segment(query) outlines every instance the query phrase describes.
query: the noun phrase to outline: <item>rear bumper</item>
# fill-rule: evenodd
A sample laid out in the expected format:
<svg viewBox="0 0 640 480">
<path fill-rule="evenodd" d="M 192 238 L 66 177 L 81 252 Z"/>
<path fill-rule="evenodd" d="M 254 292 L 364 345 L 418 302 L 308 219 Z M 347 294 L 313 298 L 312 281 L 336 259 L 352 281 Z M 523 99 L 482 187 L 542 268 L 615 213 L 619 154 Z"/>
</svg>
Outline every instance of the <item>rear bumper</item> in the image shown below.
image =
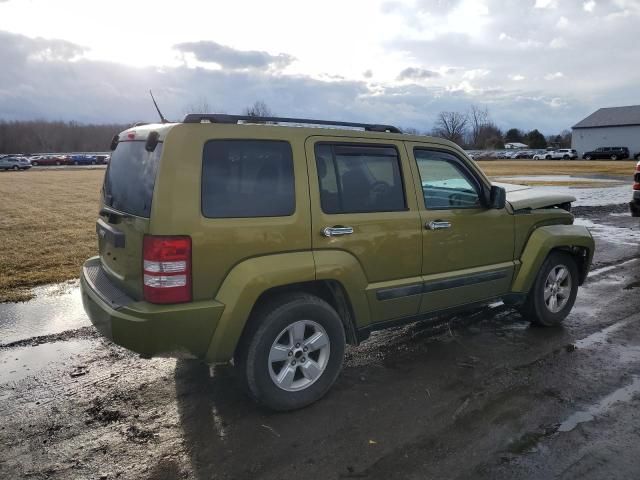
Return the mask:
<svg viewBox="0 0 640 480">
<path fill-rule="evenodd" d="M 101 334 L 116 343 L 145 357 L 160 356 L 187 358 L 204 358 L 219 319 L 225 306 L 214 300 L 171 305 L 157 305 L 134 300 L 112 283 L 103 271 L 98 257 L 93 257 L 84 264 L 81 276 L 81 291 L 84 308 L 91 321 Z"/>
</svg>

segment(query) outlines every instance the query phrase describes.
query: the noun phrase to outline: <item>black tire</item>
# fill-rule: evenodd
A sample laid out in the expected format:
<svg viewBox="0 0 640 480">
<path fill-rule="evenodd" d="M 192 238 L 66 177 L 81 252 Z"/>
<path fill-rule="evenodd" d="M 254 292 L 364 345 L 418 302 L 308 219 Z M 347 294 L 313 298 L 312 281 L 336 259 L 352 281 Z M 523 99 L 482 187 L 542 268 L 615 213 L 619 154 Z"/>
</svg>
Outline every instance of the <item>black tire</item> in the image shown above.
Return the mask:
<svg viewBox="0 0 640 480">
<path fill-rule="evenodd" d="M 634 157 L 635 160 L 640 160 L 640 152 L 638 155 L 637 153 Z"/>
<path fill-rule="evenodd" d="M 611 155 L 610 159 L 615 161 L 616 160 L 618 159 L 617 155 L 613 154 L 615 155 Z"/>
<path fill-rule="evenodd" d="M 563 252 L 556 251 L 549 254 L 549 255 L 543 263 L 523 305 L 519 309 L 523 317 L 534 324 L 547 327 L 559 326 L 562 322 L 570 312 L 575 302 L 578 289 L 578 271 L 576 263 L 574 259 L 570 254 Z M 555 312 L 551 311 L 547 305 L 544 298 L 546 281 L 552 269 L 556 268 L 564 265 L 568 271 L 570 282 L 570 291 L 566 303 L 559 311 Z"/>
<path fill-rule="evenodd" d="M 56 161 L 55 164 L 55 165 L 60 166 L 61 165 L 60 161 Z"/>
<path fill-rule="evenodd" d="M 91 163 L 91 165 L 96 165 L 96 161 L 94 160 L 92 160 Z"/>
<path fill-rule="evenodd" d="M 17 166 L 13 166 L 12 168 L 14 171 L 18 171 L 21 169 Z"/>
<path fill-rule="evenodd" d="M 564 160 L 568 160 L 570 159 L 569 155 L 564 155 L 563 158 Z"/>
<path fill-rule="evenodd" d="M 584 158 L 587 160 L 592 160 L 592 156 L 590 155 L 586 155 Z"/>
<path fill-rule="evenodd" d="M 303 293 L 295 293 L 279 297 L 261 307 L 252 317 L 238 349 L 235 360 L 241 382 L 255 401 L 271 409 L 278 411 L 286 411 L 302 408 L 311 404 L 323 397 L 334 383 L 342 367 L 346 340 L 342 321 L 334 309 L 325 301 L 315 296 Z M 317 323 L 324 329 L 329 341 L 329 352 L 324 369 L 312 383 L 302 389 L 295 391 L 287 391 L 276 384 L 271 375 L 272 364 L 268 358 L 273 345 L 282 335 L 283 330 L 301 320 L 305 320 Z M 302 375 L 302 363 L 295 367 L 296 375 Z M 305 357 L 296 357 L 297 353 L 289 358 L 300 361 Z M 289 359 L 283 362 L 282 368 L 288 367 Z"/>
<path fill-rule="evenodd" d="M 34 166 L 38 166 L 38 161 L 33 161 L 32 164 Z"/>
<path fill-rule="evenodd" d="M 549 155 L 546 155 L 545 158 L 545 160 L 549 160 L 553 158 Z"/>
</svg>

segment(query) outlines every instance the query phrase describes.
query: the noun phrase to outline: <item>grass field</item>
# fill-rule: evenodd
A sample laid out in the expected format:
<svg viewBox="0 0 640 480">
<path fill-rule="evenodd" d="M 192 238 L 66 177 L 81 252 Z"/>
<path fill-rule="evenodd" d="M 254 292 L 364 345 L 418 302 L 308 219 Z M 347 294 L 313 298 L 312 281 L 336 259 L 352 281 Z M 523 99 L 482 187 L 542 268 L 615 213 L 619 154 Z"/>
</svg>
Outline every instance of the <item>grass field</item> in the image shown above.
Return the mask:
<svg viewBox="0 0 640 480">
<path fill-rule="evenodd" d="M 95 225 L 99 203 L 99 194 L 105 170 L 79 170 L 61 170 L 14 172 L 0 172 L 0 244 L 2 248 L 0 255 L 0 302 L 25 300 L 31 297 L 29 289 L 34 286 L 77 278 L 82 264 L 86 258 L 95 255 L 97 247 Z"/>
<path fill-rule="evenodd" d="M 86 258 L 95 255 L 97 248 L 95 225 L 99 203 L 99 194 L 104 174 L 104 169 L 50 170 L 41 169 L 22 172 L 0 172 L 0 302 L 25 300 L 31 297 L 30 287 L 77 278 L 82 264 Z M 559 174 L 603 174 L 631 176 L 636 161 L 601 162 L 574 161 L 570 162 L 550 161 L 496 161 L 479 161 L 482 169 L 490 176 Z"/>
</svg>

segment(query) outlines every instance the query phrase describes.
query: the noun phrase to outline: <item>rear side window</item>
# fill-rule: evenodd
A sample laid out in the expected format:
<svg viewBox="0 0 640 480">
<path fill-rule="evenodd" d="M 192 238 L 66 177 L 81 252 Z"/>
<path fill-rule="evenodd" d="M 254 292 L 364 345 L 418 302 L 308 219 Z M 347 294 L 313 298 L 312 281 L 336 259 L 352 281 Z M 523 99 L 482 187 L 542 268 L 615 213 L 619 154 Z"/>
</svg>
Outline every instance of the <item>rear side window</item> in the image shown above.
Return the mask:
<svg viewBox="0 0 640 480">
<path fill-rule="evenodd" d="M 103 187 L 104 203 L 116 210 L 131 214 L 136 216 L 149 218 L 150 214 L 152 198 L 156 179 L 157 170 L 162 151 L 163 144 L 159 143 L 153 152 L 147 152 L 145 148 L 145 141 L 120 141 L 113 153 L 106 173 Z"/>
<path fill-rule="evenodd" d="M 288 216 L 295 212 L 295 196 L 292 152 L 290 144 L 284 141 L 240 140 L 211 140 L 206 143 L 203 152 L 202 187 L 202 213 L 207 218 L 234 218 Z"/>
<path fill-rule="evenodd" d="M 406 205 L 398 154 L 395 147 L 371 145 L 318 144 L 315 148 L 315 154 L 318 173 L 322 211 L 329 214 L 397 211 L 406 210 Z"/>
</svg>

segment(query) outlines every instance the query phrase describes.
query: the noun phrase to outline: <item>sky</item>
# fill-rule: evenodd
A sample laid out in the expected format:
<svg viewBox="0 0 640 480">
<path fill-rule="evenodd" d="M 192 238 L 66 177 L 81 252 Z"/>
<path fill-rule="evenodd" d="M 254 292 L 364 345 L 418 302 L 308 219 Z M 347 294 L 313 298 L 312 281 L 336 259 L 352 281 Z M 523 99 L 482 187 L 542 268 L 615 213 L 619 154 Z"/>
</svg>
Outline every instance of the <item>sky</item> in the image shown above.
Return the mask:
<svg viewBox="0 0 640 480">
<path fill-rule="evenodd" d="M 600 107 L 640 104 L 640 0 L 311 0 L 158 1 L 0 0 L 0 120 L 48 119 L 98 123 L 152 121 L 157 118 L 147 91 L 151 88 L 166 118 L 178 120 L 191 110 L 207 106 L 210 111 L 236 114 L 260 99 L 277 115 L 381 123 L 430 131 L 440 111 L 466 111 L 473 105 L 488 109 L 492 120 L 502 128 L 538 129 L 548 135 L 567 129 Z"/>
</svg>

